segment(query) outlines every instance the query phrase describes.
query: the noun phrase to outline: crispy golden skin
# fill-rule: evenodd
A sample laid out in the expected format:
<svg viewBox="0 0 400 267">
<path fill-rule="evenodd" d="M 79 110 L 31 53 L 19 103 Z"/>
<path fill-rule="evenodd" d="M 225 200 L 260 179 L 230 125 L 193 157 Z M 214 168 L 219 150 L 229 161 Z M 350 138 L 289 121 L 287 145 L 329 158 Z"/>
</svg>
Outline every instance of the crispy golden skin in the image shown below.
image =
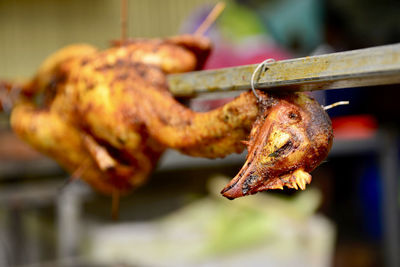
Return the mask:
<svg viewBox="0 0 400 267">
<path fill-rule="evenodd" d="M 294 94 L 282 96 L 273 96 L 258 92 L 264 100 L 258 104 L 252 92 L 243 93 L 225 106 L 209 112 L 197 113 L 183 106 L 173 98 L 167 89 L 165 74 L 195 70 L 201 67 L 211 49 L 209 41 L 205 37 L 181 36 L 162 40 L 134 40 L 101 52 L 87 45 L 70 46 L 50 57 L 39 70 L 38 75 L 22 89 L 28 96 L 44 91 L 45 98 L 43 107 L 36 107 L 29 98 L 22 99 L 13 110 L 11 121 L 14 131 L 23 139 L 40 151 L 52 157 L 71 172 L 79 171 L 80 177 L 102 192 L 110 194 L 114 192 L 126 193 L 144 182 L 154 168 L 159 157 L 167 147 L 176 149 L 188 155 L 213 158 L 241 151 L 246 147 L 241 141 L 247 139 L 251 131 L 248 147 L 249 155 L 244 168 L 223 192 L 226 197 L 233 198 L 268 189 L 279 188 L 283 185 L 294 187 L 293 180 L 303 189 L 302 181 L 307 184 L 310 179 L 296 177 L 315 168 L 326 156 L 331 145 L 332 131 L 328 117 L 319 105 L 304 94 Z M 291 110 L 296 118 L 284 115 Z"/>
</svg>

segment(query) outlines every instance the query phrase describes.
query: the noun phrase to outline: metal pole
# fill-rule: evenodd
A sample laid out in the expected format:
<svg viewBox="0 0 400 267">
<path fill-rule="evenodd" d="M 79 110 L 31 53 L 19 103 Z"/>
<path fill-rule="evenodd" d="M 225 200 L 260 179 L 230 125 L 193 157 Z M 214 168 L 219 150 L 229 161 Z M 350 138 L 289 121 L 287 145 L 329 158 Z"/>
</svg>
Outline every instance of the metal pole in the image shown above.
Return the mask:
<svg viewBox="0 0 400 267">
<path fill-rule="evenodd" d="M 384 249 L 384 258 L 386 262 L 386 266 L 392 267 L 396 267 L 400 266 L 400 235 L 399 196 L 399 170 L 397 166 L 399 162 L 398 151 L 398 141 L 397 143 L 398 136 L 396 131 L 390 128 L 386 128 L 381 131 L 381 139 L 380 152 L 380 169 L 382 177 L 382 191 L 383 233 L 384 237 L 383 241 Z"/>
<path fill-rule="evenodd" d="M 58 234 L 58 258 L 61 260 L 74 258 L 78 255 L 78 251 L 81 231 L 80 226 L 81 202 L 81 194 L 79 194 L 79 188 L 77 188 L 80 184 L 74 183 L 63 188 L 57 200 L 57 212 Z"/>
</svg>

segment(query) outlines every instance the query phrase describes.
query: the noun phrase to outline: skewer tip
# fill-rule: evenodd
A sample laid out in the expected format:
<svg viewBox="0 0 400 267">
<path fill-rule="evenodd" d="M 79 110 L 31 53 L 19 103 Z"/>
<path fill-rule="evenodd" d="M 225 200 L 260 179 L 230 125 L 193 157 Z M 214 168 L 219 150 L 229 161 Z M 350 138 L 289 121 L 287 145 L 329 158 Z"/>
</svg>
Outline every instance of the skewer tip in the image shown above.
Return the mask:
<svg viewBox="0 0 400 267">
<path fill-rule="evenodd" d="M 340 105 L 347 105 L 351 102 L 347 101 L 340 101 L 336 102 L 332 104 L 325 106 L 323 106 L 323 109 L 326 110 L 333 108 Z"/>
</svg>

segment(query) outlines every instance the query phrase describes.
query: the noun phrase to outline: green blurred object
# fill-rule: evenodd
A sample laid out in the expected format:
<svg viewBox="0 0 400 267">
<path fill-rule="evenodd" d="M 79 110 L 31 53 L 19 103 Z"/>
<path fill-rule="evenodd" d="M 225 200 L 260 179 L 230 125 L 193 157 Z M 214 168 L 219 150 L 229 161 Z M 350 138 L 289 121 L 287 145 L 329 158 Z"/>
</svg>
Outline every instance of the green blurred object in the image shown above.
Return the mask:
<svg viewBox="0 0 400 267">
<path fill-rule="evenodd" d="M 225 178 L 217 177 L 211 180 L 210 186 L 211 196 L 192 203 L 161 219 L 144 223 L 127 223 L 116 225 L 99 225 L 90 227 L 89 238 L 88 259 L 102 264 L 116 262 L 149 266 L 241 266 L 245 264 L 249 266 L 313 266 L 317 267 L 330 266 L 334 245 L 334 228 L 328 220 L 314 213 L 321 202 L 321 195 L 319 191 L 310 188 L 305 191 L 296 193 L 294 197 L 284 197 L 269 193 L 250 196 L 230 201 L 219 195 L 218 189 L 227 182 Z"/>
<path fill-rule="evenodd" d="M 234 1 L 230 1 L 226 7 L 220 18 L 216 22 L 223 36 L 228 40 L 232 41 L 237 42 L 247 37 L 252 36 L 262 35 L 266 34 L 266 30 L 257 14 L 251 9 L 246 6 L 238 4 Z"/>
<path fill-rule="evenodd" d="M 284 220 L 289 220 L 294 223 L 302 223 L 304 219 L 311 217 L 315 212 L 321 202 L 321 196 L 319 191 L 311 189 L 300 193 L 293 197 L 288 198 L 267 194 L 261 194 L 238 199 L 227 203 L 224 199 L 217 197 L 214 207 L 217 211 L 213 223 L 209 228 L 210 240 L 207 244 L 209 253 L 218 253 L 237 250 L 265 242 L 267 240 L 273 241 L 279 239 L 279 228 L 285 224 Z M 216 177 L 210 184 L 210 192 L 216 188 L 222 188 L 225 183 L 223 179 Z M 219 192 L 214 192 L 217 196 L 219 196 Z"/>
<path fill-rule="evenodd" d="M 267 238 L 270 237 L 274 229 L 273 219 L 265 213 L 261 212 L 256 208 L 246 207 L 234 207 L 231 209 L 219 206 L 219 212 L 216 214 L 214 223 L 210 227 L 210 240 L 207 246 L 208 253 L 215 254 L 228 252 L 237 250 L 241 248 L 245 248 L 260 243 Z"/>
</svg>

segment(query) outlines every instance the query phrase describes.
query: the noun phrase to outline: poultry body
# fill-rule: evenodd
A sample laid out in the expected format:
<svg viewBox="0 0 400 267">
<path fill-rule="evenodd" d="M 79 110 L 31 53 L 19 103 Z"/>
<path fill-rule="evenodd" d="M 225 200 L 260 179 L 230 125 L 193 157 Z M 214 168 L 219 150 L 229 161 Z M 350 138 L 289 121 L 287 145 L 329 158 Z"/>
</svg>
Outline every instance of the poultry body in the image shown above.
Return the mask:
<svg viewBox="0 0 400 267">
<path fill-rule="evenodd" d="M 250 92 L 244 92 L 232 101 L 217 109 L 198 114 L 177 102 L 168 90 L 165 74 L 196 70 L 202 67 L 211 49 L 209 40 L 200 36 L 185 35 L 165 39 L 133 40 L 101 52 L 89 45 L 75 45 L 63 49 L 48 58 L 39 69 L 35 78 L 21 86 L 22 96 L 15 105 L 11 117 L 12 127 L 19 136 L 38 150 L 53 158 L 69 171 L 80 177 L 101 192 L 108 194 L 129 192 L 146 181 L 165 148 L 172 148 L 192 156 L 214 158 L 240 152 L 247 146 L 249 153 L 245 164 L 239 173 L 222 192 L 227 198 L 234 198 L 269 189 L 286 187 L 303 189 L 311 180 L 309 173 L 327 156 L 332 142 L 332 130 L 329 117 L 318 103 L 303 93 L 281 94 L 272 95 L 258 91 L 259 100 Z M 38 93 L 43 95 L 43 103 L 39 106 L 32 101 Z"/>
</svg>

